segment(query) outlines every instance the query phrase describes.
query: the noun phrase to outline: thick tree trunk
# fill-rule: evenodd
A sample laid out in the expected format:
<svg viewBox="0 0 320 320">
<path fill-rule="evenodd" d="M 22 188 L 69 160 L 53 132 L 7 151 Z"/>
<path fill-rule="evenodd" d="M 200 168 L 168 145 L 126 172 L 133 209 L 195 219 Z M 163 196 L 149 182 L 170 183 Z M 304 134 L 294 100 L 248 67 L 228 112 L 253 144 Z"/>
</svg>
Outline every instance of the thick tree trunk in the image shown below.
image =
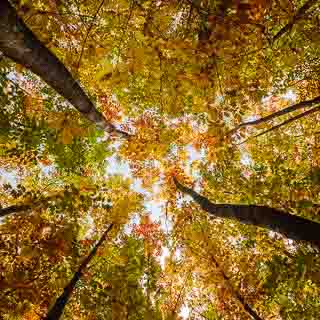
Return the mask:
<svg viewBox="0 0 320 320">
<path fill-rule="evenodd" d="M 217 217 L 230 219 L 239 221 L 239 222 L 265 228 L 282 234 L 291 239 L 298 240 L 305 240 L 319 247 L 320 247 L 320 224 L 294 215 L 265 206 L 250 205 L 220 204 L 211 203 L 207 198 L 200 195 L 193 190 L 179 183 L 175 177 L 174 181 L 178 189 L 184 193 L 189 195 L 200 205 L 202 209 L 206 211 L 212 215 Z"/>
<path fill-rule="evenodd" d="M 47 49 L 17 15 L 15 10 L 7 0 L 0 0 L 0 49 L 4 55 L 10 58 L 16 62 L 26 67 L 39 76 L 67 100 L 85 117 L 107 132 L 114 133 L 127 137 L 128 134 L 116 128 L 113 124 L 109 123 L 95 107 L 77 81 L 73 78 L 71 74 L 56 56 Z"/>
<path fill-rule="evenodd" d="M 102 244 L 106 239 L 108 234 L 112 228 L 114 224 L 110 224 L 109 226 L 102 236 L 99 241 L 94 247 L 90 253 L 81 264 L 77 271 L 71 280 L 65 288 L 63 292 L 56 301 L 48 313 L 44 320 L 58 320 L 61 316 L 63 312 L 65 307 L 69 300 L 77 283 L 81 277 L 85 269 L 95 255 L 97 251 Z"/>
</svg>

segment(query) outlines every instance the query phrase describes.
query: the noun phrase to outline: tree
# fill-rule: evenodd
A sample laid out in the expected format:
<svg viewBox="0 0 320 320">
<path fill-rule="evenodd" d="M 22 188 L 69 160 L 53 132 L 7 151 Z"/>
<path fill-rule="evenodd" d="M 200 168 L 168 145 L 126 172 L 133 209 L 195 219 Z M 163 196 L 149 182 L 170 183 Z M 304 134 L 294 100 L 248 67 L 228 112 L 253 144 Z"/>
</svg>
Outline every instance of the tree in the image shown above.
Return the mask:
<svg viewBox="0 0 320 320">
<path fill-rule="evenodd" d="M 273 119 L 278 117 L 303 108 L 316 106 L 316 105 L 320 103 L 320 97 L 316 97 L 316 98 L 298 103 L 291 106 L 283 109 L 279 111 L 273 113 L 265 117 L 255 120 L 239 124 L 238 126 L 229 132 L 229 134 L 232 134 L 239 130 L 240 128 L 250 126 L 258 125 L 262 123 Z M 319 109 L 314 109 L 317 110 Z"/>
<path fill-rule="evenodd" d="M 126 133 L 116 128 L 103 117 L 96 109 L 77 81 L 72 76 L 62 63 L 38 40 L 32 32 L 23 22 L 18 16 L 8 1 L 1 1 L 1 23 L 0 27 L 1 33 L 0 37 L 1 50 L 5 55 L 24 66 L 28 68 L 39 76 L 50 85 L 76 108 L 89 120 L 108 132 L 114 132 L 127 137 Z"/>
<path fill-rule="evenodd" d="M 111 223 L 103 234 L 97 244 L 95 245 L 90 253 L 84 260 L 79 267 L 77 271 L 66 287 L 64 289 L 63 293 L 60 295 L 55 303 L 49 311 L 45 319 L 51 320 L 52 319 L 59 319 L 63 312 L 65 306 L 68 302 L 73 291 L 77 283 L 83 274 L 88 265 L 97 252 L 100 247 L 106 239 L 109 233 L 113 226 Z"/>
<path fill-rule="evenodd" d="M 319 104 L 319 3 L 315 1 L 286 0 L 268 1 L 174 0 L 170 1 L 138 0 L 81 1 L 69 0 L 4 1 L 0 2 L 0 289 L 0 314 L 5 319 L 43 319 L 50 313 L 62 314 L 65 319 L 154 320 L 215 319 L 318 319 L 320 257 L 318 253 L 320 193 Z M 110 241 L 100 247 L 93 257 L 91 250 L 111 223 Z"/>
</svg>

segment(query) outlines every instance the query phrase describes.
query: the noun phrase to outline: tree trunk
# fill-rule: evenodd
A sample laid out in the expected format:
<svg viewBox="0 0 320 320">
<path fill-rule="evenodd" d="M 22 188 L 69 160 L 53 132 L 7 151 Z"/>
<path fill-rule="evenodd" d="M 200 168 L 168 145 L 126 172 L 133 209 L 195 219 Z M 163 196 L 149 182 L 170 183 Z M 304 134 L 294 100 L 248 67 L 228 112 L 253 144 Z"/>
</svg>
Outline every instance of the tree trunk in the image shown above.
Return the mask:
<svg viewBox="0 0 320 320">
<path fill-rule="evenodd" d="M 79 267 L 77 272 L 76 272 L 71 280 L 68 284 L 64 289 L 63 293 L 59 296 L 55 303 L 50 310 L 44 320 L 58 320 L 61 316 L 63 312 L 65 307 L 69 300 L 77 283 L 81 277 L 85 269 L 95 255 L 97 251 L 102 244 L 106 239 L 109 232 L 112 228 L 114 224 L 110 224 L 109 226 L 102 236 L 99 241 L 94 247 L 88 256 L 84 260 Z"/>
<path fill-rule="evenodd" d="M 15 10 L 7 0 L 0 0 L 0 49 L 4 55 L 10 58 L 16 62 L 26 67 L 39 76 L 48 84 L 73 105 L 82 115 L 102 129 L 111 133 L 116 133 L 122 136 L 128 137 L 128 134 L 118 129 L 104 118 L 102 114 L 97 110 L 77 81 L 73 78 L 71 74 L 56 56 L 40 42 L 30 29 L 25 25 L 21 18 L 18 17 Z"/>
<path fill-rule="evenodd" d="M 258 320 L 263 320 L 250 306 L 236 289 L 232 283 L 231 279 L 226 274 L 223 269 L 220 265 L 215 257 L 210 253 L 210 260 L 218 271 L 219 271 L 226 285 L 233 297 L 234 298 L 241 304 L 241 306 L 253 319 Z M 198 253 L 201 252 L 201 248 L 199 248 L 198 252 L 195 252 L 192 248 L 191 250 L 194 254 L 201 258 L 201 255 Z"/>
<path fill-rule="evenodd" d="M 214 216 L 238 221 L 242 223 L 262 227 L 273 231 L 278 232 L 291 239 L 298 240 L 304 240 L 320 247 L 320 224 L 294 215 L 265 206 L 233 204 L 215 204 L 209 201 L 207 198 L 200 195 L 193 190 L 180 184 L 174 176 L 174 181 L 178 189 L 184 193 L 190 195 L 201 207 L 205 211 Z"/>
</svg>

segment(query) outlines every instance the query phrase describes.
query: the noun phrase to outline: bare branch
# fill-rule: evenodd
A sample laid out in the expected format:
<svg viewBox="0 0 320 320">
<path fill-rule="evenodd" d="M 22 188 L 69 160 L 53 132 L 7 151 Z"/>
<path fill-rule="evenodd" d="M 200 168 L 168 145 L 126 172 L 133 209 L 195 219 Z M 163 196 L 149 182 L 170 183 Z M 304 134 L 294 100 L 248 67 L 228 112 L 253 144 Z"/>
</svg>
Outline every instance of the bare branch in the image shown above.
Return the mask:
<svg viewBox="0 0 320 320">
<path fill-rule="evenodd" d="M 283 126 L 288 124 L 296 120 L 311 114 L 316 112 L 320 111 L 320 106 L 319 106 L 312 109 L 302 113 L 287 120 L 275 126 L 271 127 L 271 128 L 260 133 L 243 141 L 237 145 L 240 145 L 244 143 L 253 138 L 256 138 L 261 136 L 265 134 L 278 129 Z"/>
<path fill-rule="evenodd" d="M 318 0 L 307 0 L 303 6 L 299 9 L 298 10 L 295 16 L 282 28 L 281 28 L 273 38 L 272 41 L 274 42 L 284 35 L 285 33 L 290 31 L 295 23 L 296 23 L 305 17 L 306 11 L 319 2 Z"/>
<path fill-rule="evenodd" d="M 303 101 L 283 109 L 275 112 L 269 115 L 256 120 L 245 122 L 240 124 L 233 129 L 228 132 L 226 136 L 230 136 L 235 133 L 241 128 L 251 126 L 257 125 L 268 121 L 280 116 L 284 115 L 297 110 L 308 107 L 313 107 L 318 104 L 320 103 L 320 96 L 313 98 L 315 99 Z"/>
</svg>

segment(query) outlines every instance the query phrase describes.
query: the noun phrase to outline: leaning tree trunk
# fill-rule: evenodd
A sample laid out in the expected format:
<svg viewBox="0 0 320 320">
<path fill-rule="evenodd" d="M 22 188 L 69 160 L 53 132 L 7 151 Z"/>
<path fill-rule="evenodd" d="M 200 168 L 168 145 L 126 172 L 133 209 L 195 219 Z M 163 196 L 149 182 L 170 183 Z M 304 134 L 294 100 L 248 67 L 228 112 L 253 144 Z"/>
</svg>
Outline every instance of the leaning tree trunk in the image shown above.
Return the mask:
<svg viewBox="0 0 320 320">
<path fill-rule="evenodd" d="M 61 316 L 63 312 L 65 307 L 69 300 L 77 283 L 81 277 L 85 269 L 95 255 L 97 251 L 102 244 L 106 239 L 108 234 L 112 228 L 114 224 L 110 224 L 109 226 L 102 236 L 99 241 L 94 247 L 90 253 L 81 264 L 77 271 L 71 280 L 65 288 L 63 292 L 56 301 L 55 303 L 49 311 L 47 315 L 43 320 L 58 320 Z"/>
<path fill-rule="evenodd" d="M 226 285 L 233 297 L 233 298 L 237 300 L 241 306 L 253 319 L 258 320 L 263 320 L 256 312 L 256 311 L 252 309 L 250 305 L 246 302 L 244 298 L 238 291 L 233 284 L 229 276 L 227 276 L 225 272 L 218 262 L 216 258 L 210 253 L 209 255 L 211 259 L 210 260 L 221 275 Z M 199 248 L 196 253 L 192 248 L 191 250 L 193 253 L 199 257 L 201 257 L 202 256 L 198 253 L 201 252 L 201 249 Z"/>
<path fill-rule="evenodd" d="M 45 47 L 17 15 L 16 11 L 7 0 L 0 0 L 0 49 L 4 55 L 29 69 L 40 77 L 74 106 L 82 115 L 102 129 L 108 132 L 112 132 L 127 137 L 128 134 L 118 129 L 104 118 L 102 114 L 96 109 L 92 102 L 78 83 L 64 65 L 50 50 Z"/>
<path fill-rule="evenodd" d="M 273 231 L 278 232 L 291 239 L 298 240 L 305 240 L 320 247 L 320 224 L 313 221 L 265 206 L 233 204 L 217 204 L 213 203 L 193 190 L 179 183 L 175 177 L 174 181 L 178 189 L 184 193 L 190 195 L 200 206 L 204 210 L 214 216 L 229 219 L 236 220 L 242 223 L 262 227 Z"/>
</svg>

